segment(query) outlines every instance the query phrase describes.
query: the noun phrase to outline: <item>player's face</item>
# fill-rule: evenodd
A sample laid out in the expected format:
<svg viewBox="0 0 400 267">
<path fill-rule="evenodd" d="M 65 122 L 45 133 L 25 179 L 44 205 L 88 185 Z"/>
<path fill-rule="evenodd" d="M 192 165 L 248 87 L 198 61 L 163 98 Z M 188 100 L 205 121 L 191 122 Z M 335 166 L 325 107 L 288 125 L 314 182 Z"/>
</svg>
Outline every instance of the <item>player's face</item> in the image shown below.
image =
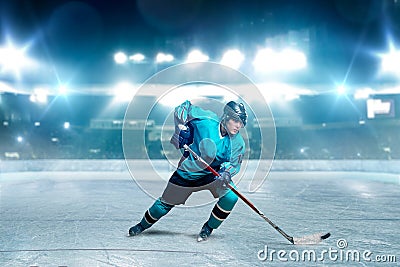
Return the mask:
<svg viewBox="0 0 400 267">
<path fill-rule="evenodd" d="M 230 135 L 234 135 L 238 133 L 241 127 L 242 129 L 243 125 L 243 124 L 241 120 L 231 119 L 227 120 L 227 121 L 225 126 L 227 131 Z"/>
</svg>

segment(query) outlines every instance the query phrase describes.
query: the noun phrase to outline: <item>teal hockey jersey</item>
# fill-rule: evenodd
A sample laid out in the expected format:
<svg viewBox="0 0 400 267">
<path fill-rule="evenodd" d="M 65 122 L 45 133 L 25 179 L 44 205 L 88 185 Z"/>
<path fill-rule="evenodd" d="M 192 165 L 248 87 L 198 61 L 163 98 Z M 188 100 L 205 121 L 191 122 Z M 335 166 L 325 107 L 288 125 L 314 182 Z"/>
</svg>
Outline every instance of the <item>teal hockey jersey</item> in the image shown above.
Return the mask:
<svg viewBox="0 0 400 267">
<path fill-rule="evenodd" d="M 184 124 L 190 121 L 193 131 L 193 142 L 189 147 L 199 155 L 213 168 L 224 168 L 233 176 L 239 172 L 245 150 L 245 143 L 240 133 L 232 136 L 228 135 L 222 136 L 220 129 L 220 118 L 213 112 L 209 110 L 205 110 L 197 106 L 193 105 L 188 101 L 186 101 L 175 108 L 175 123 L 179 123 Z M 201 179 L 203 176 L 211 173 L 195 160 L 191 154 L 181 164 L 177 171 L 180 176 L 186 179 L 191 180 Z"/>
</svg>

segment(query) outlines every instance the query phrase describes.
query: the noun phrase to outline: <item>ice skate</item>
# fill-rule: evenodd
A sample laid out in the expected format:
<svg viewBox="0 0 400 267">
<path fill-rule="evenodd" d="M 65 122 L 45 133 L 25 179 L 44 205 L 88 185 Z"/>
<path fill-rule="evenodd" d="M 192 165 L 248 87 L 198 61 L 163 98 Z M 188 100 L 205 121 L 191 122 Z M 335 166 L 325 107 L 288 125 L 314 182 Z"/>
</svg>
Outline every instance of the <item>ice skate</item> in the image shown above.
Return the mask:
<svg viewBox="0 0 400 267">
<path fill-rule="evenodd" d="M 144 231 L 145 229 L 139 222 L 138 224 L 130 228 L 129 231 L 128 236 L 134 236 L 138 235 Z"/>
<path fill-rule="evenodd" d="M 199 242 L 206 241 L 209 237 L 211 234 L 213 230 L 211 227 L 209 227 L 207 223 L 205 223 L 202 228 L 198 236 L 197 241 Z"/>
</svg>

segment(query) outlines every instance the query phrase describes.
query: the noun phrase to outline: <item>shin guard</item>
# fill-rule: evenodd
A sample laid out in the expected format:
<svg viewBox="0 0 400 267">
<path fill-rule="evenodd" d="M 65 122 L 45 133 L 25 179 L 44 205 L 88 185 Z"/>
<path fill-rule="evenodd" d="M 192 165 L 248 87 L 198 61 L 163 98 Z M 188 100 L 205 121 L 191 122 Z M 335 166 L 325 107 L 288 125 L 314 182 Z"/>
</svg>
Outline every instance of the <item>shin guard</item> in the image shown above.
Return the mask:
<svg viewBox="0 0 400 267">
<path fill-rule="evenodd" d="M 149 228 L 150 227 L 155 223 L 162 217 L 168 213 L 174 206 L 166 203 L 164 202 L 159 198 L 153 204 L 145 213 L 145 214 L 140 223 L 145 229 Z"/>
<path fill-rule="evenodd" d="M 209 219 L 207 223 L 211 228 L 215 229 L 219 227 L 222 223 L 229 215 L 238 200 L 238 198 L 234 192 L 230 191 L 229 192 L 219 199 L 219 200 L 214 207 L 212 211 Z"/>
</svg>

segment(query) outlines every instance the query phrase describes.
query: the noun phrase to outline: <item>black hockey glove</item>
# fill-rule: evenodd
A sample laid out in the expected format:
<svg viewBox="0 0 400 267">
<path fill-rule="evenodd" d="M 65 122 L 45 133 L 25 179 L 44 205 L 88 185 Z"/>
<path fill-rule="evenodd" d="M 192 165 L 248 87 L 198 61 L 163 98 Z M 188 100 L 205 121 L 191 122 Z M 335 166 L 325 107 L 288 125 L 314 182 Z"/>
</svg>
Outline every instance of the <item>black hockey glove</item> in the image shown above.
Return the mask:
<svg viewBox="0 0 400 267">
<path fill-rule="evenodd" d="M 226 185 L 229 184 L 232 180 L 231 181 L 231 176 L 230 172 L 225 170 L 225 167 L 218 172 L 219 174 L 220 175 L 215 177 L 215 181 L 217 182 L 217 186 L 224 189 L 228 186 Z"/>
<path fill-rule="evenodd" d="M 193 130 L 192 130 L 190 125 L 188 124 L 184 125 L 180 124 L 175 127 L 175 131 L 173 135 L 170 140 L 170 143 L 174 145 L 176 149 L 184 148 L 182 147 L 185 145 L 189 145 L 193 143 Z"/>
</svg>

